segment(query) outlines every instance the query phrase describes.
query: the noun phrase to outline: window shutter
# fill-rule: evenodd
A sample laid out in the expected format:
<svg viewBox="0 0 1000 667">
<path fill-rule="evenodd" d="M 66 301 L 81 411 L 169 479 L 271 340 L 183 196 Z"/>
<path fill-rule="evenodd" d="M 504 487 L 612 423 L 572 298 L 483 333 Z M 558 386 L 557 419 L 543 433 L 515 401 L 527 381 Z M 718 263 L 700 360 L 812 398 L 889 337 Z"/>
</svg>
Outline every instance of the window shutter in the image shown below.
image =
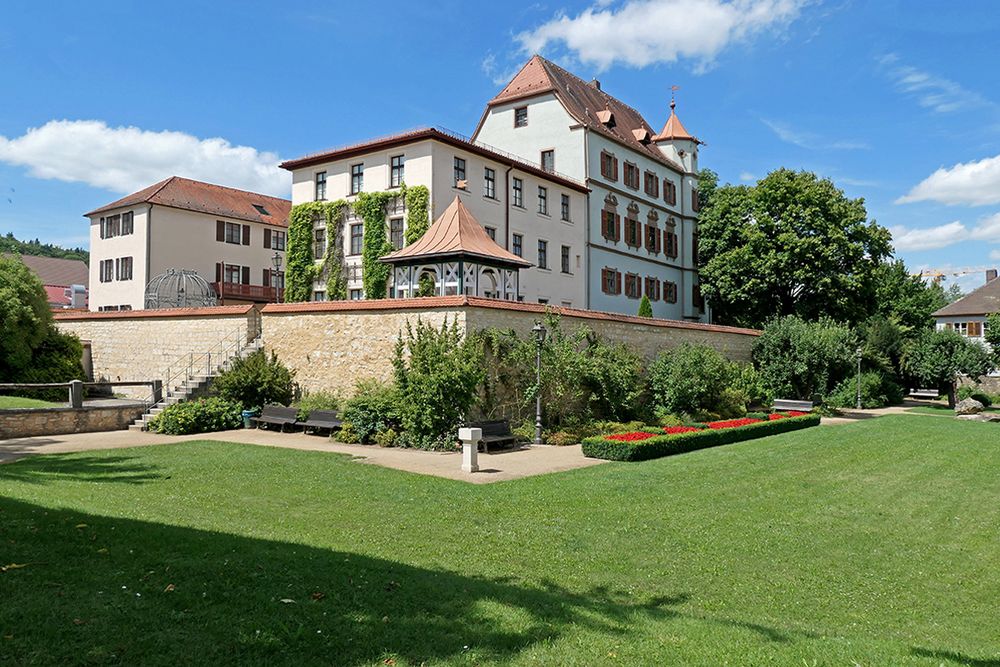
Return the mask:
<svg viewBox="0 0 1000 667">
<path fill-rule="evenodd" d="M 617 181 L 618 179 L 618 172 L 619 162 L 617 158 L 613 158 L 613 180 Z"/>
<path fill-rule="evenodd" d="M 215 282 L 220 283 L 222 282 L 223 267 L 223 263 L 216 263 L 216 273 Z"/>
<path fill-rule="evenodd" d="M 622 276 L 621 272 L 617 271 L 615 273 L 615 284 L 616 294 L 621 294 L 622 288 L 622 282 L 621 280 Z"/>
<path fill-rule="evenodd" d="M 217 220 L 216 238 L 218 242 L 225 242 L 225 223 L 221 220 Z"/>
<path fill-rule="evenodd" d="M 246 246 L 250 245 L 250 225 L 242 225 L 242 245 Z"/>
<path fill-rule="evenodd" d="M 241 273 L 241 283 L 246 285 L 250 284 L 250 267 L 243 265 Z"/>
<path fill-rule="evenodd" d="M 262 269 L 262 285 L 266 287 L 270 287 L 270 270 L 266 268 Z"/>
<path fill-rule="evenodd" d="M 620 214 L 615 214 L 615 227 L 614 240 L 617 242 L 621 240 L 621 218 Z"/>
<path fill-rule="evenodd" d="M 263 237 L 263 246 L 266 250 L 271 248 L 271 230 L 264 230 Z"/>
</svg>

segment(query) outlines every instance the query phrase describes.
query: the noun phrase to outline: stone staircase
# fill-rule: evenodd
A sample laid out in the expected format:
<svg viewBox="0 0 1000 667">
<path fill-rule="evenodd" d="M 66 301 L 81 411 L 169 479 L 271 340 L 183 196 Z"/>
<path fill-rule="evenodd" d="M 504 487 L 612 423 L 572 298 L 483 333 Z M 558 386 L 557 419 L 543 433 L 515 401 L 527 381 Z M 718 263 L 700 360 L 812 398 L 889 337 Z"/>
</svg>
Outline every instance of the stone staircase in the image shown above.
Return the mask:
<svg viewBox="0 0 1000 667">
<path fill-rule="evenodd" d="M 234 338 L 225 338 L 211 350 L 203 353 L 190 353 L 175 360 L 167 370 L 167 378 L 164 382 L 162 399 L 150 405 L 146 412 L 129 426 L 130 431 L 146 431 L 150 419 L 159 414 L 168 406 L 186 401 L 206 393 L 212 382 L 221 372 L 229 369 L 236 360 L 244 358 L 263 347 L 263 339 L 259 332 L 251 341 L 246 342 L 246 330 L 240 330 Z"/>
</svg>

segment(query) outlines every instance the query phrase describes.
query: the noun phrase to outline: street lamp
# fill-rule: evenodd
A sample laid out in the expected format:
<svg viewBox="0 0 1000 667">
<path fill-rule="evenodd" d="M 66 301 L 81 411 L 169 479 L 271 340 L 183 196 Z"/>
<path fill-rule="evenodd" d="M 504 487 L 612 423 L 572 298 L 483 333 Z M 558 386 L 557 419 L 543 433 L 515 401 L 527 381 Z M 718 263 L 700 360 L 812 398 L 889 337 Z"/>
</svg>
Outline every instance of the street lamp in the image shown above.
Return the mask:
<svg viewBox="0 0 1000 667">
<path fill-rule="evenodd" d="M 862 347 L 858 346 L 856 349 L 857 373 L 857 382 L 856 405 L 856 409 L 862 409 L 861 386 L 861 371 L 862 351 Z"/>
<path fill-rule="evenodd" d="M 536 342 L 536 416 L 534 444 L 538 445 L 542 444 L 541 380 L 541 354 L 547 331 L 539 320 L 537 321 L 532 329 Z"/>
<path fill-rule="evenodd" d="M 279 276 L 282 263 L 282 257 L 276 250 L 272 258 L 272 263 L 274 267 L 274 283 L 276 299 L 276 304 L 281 302 L 280 296 L 281 292 L 278 283 L 278 276 Z"/>
</svg>

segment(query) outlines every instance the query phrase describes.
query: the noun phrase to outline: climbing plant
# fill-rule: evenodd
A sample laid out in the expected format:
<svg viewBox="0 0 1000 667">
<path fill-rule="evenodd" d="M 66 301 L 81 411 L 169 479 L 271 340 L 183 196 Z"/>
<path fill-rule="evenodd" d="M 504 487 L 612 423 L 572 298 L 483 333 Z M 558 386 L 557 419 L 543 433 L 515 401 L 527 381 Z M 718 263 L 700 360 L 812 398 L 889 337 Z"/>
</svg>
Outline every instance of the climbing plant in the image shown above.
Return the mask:
<svg viewBox="0 0 1000 667">
<path fill-rule="evenodd" d="M 422 185 L 408 187 L 404 185 L 403 189 L 407 214 L 405 238 L 405 244 L 409 245 L 420 239 L 429 227 L 429 189 Z"/>
<path fill-rule="evenodd" d="M 385 219 L 387 203 L 400 194 L 396 192 L 375 192 L 371 193 L 361 192 L 353 205 L 354 211 L 363 221 L 364 225 L 362 256 L 363 280 L 365 299 L 378 299 L 385 298 L 391 267 L 387 264 L 380 262 L 379 258 L 391 252 L 393 248 L 387 235 Z"/>
<path fill-rule="evenodd" d="M 314 283 L 318 279 L 326 279 L 329 300 L 345 300 L 347 295 L 342 246 L 342 226 L 343 210 L 347 203 L 343 199 L 331 202 L 307 202 L 295 206 L 290 210 L 286 251 L 285 302 L 309 301 Z M 326 222 L 328 241 L 324 257 L 316 258 L 313 253 L 313 232 L 315 223 L 320 220 Z M 317 265 L 314 259 L 323 259 L 322 264 Z"/>
</svg>

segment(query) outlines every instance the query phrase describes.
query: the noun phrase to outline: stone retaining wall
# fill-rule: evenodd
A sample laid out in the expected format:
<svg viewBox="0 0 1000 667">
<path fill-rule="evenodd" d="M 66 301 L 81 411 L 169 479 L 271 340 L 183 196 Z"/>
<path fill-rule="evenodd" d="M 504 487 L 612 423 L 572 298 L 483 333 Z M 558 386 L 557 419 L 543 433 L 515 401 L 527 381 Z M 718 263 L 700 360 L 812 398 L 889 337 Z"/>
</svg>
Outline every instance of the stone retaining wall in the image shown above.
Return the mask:
<svg viewBox="0 0 1000 667">
<path fill-rule="evenodd" d="M 123 430 L 144 413 L 145 405 L 138 403 L 131 403 L 118 406 L 95 406 L 79 408 L 60 407 L 48 408 L 0 409 L 0 440 L 14 438 L 88 432 Z"/>
</svg>

